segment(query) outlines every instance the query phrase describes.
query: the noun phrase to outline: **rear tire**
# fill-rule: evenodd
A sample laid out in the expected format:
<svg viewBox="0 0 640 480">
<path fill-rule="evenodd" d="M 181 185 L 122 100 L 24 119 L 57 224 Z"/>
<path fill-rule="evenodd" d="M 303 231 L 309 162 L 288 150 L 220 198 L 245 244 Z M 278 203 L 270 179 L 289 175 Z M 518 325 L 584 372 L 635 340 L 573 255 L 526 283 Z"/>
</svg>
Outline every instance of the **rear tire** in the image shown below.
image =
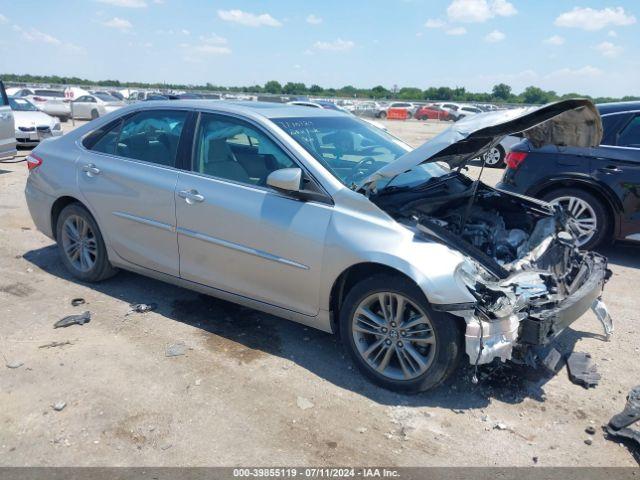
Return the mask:
<svg viewBox="0 0 640 480">
<path fill-rule="evenodd" d="M 99 116 L 99 112 L 96 110 L 92 110 L 91 113 L 91 119 L 94 120 L 98 118 Z"/>
<path fill-rule="evenodd" d="M 590 237 L 585 236 L 581 241 L 579 237 L 579 246 L 581 249 L 590 250 L 599 246 L 608 238 L 610 227 L 609 215 L 606 207 L 600 200 L 590 193 L 580 189 L 574 188 L 559 188 L 546 193 L 542 199 L 550 203 L 559 203 L 564 206 L 566 210 L 573 214 L 580 212 L 576 219 L 578 224 L 583 229 L 594 223 L 595 232 Z"/>
<path fill-rule="evenodd" d="M 387 113 L 383 111 L 379 113 L 379 118 L 384 119 L 386 119 L 387 115 Z"/>
<path fill-rule="evenodd" d="M 98 282 L 113 276 L 118 271 L 109 263 L 106 247 L 97 224 L 89 211 L 77 202 L 65 207 L 59 214 L 56 225 L 56 237 L 58 248 L 63 264 L 72 275 L 80 280 L 87 282 Z"/>
<path fill-rule="evenodd" d="M 456 320 L 444 313 L 434 311 L 418 286 L 407 278 L 385 274 L 379 274 L 363 280 L 354 286 L 347 295 L 340 310 L 340 332 L 345 348 L 361 372 L 377 385 L 390 390 L 414 393 L 428 390 L 436 387 L 446 380 L 456 369 L 462 353 L 461 335 Z M 387 316 L 382 309 L 383 301 L 386 306 Z M 373 313 L 373 321 L 369 315 Z"/>
</svg>

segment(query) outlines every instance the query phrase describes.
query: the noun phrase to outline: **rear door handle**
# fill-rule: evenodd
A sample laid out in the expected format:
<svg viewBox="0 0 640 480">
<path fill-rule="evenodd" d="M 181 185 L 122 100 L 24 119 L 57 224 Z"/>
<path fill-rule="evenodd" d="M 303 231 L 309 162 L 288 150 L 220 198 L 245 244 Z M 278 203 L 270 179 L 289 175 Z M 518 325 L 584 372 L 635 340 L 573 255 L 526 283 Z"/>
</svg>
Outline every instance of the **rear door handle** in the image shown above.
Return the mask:
<svg viewBox="0 0 640 480">
<path fill-rule="evenodd" d="M 616 173 L 620 173 L 623 171 L 614 165 L 608 165 L 610 166 L 603 167 L 598 169 L 600 172 L 609 174 Z"/>
<path fill-rule="evenodd" d="M 191 205 L 195 203 L 200 203 L 204 201 L 205 197 L 196 190 L 192 189 L 190 190 L 183 190 L 178 192 L 178 196 L 184 199 L 186 203 Z"/>
<path fill-rule="evenodd" d="M 94 165 L 96 164 L 89 163 L 89 164 L 84 165 L 82 169 L 87 175 L 87 176 L 91 177 L 99 175 L 102 171 Z"/>
</svg>

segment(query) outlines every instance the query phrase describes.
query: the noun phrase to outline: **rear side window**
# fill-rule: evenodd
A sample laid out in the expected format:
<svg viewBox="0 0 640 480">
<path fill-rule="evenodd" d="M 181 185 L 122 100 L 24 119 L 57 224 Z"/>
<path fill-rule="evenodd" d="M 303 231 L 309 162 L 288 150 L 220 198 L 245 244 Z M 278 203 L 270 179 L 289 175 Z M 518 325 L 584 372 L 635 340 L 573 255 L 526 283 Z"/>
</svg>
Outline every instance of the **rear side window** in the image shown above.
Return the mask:
<svg viewBox="0 0 640 480">
<path fill-rule="evenodd" d="M 64 98 L 64 92 L 60 91 L 52 90 L 48 90 L 38 89 L 40 90 L 35 90 L 35 95 L 42 96 L 55 97 L 60 98 Z"/>
<path fill-rule="evenodd" d="M 188 115 L 187 111 L 170 111 L 152 110 L 138 113 L 125 120 L 119 135 L 115 154 L 124 157 L 172 167 L 176 165 L 176 156 L 181 133 Z"/>
<path fill-rule="evenodd" d="M 9 105 L 8 97 L 7 96 L 4 85 L 1 81 L 0 83 L 0 105 L 3 106 Z"/>
<path fill-rule="evenodd" d="M 640 115 L 636 115 L 621 131 L 618 136 L 617 143 L 618 146 L 632 147 L 636 148 L 640 148 Z"/>
</svg>

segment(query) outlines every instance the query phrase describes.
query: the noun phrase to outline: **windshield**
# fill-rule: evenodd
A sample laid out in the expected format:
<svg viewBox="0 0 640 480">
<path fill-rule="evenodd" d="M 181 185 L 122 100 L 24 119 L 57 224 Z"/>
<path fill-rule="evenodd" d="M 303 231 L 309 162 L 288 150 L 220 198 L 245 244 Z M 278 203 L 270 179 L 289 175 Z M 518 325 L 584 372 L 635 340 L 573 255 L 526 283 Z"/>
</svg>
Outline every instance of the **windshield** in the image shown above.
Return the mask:
<svg viewBox="0 0 640 480">
<path fill-rule="evenodd" d="M 34 94 L 38 96 L 44 96 L 51 97 L 64 98 L 64 92 L 60 91 L 39 89 L 34 91 Z"/>
<path fill-rule="evenodd" d="M 12 110 L 17 111 L 39 111 L 32 103 L 25 99 L 21 98 L 17 98 L 9 97 L 9 104 Z"/>
<path fill-rule="evenodd" d="M 410 151 L 410 147 L 382 130 L 358 119 L 346 116 L 344 117 L 309 117 L 273 119 L 274 123 L 284 130 L 331 173 L 345 185 L 352 188 L 371 174 Z M 419 184 L 447 173 L 446 169 L 436 164 L 429 163 L 421 165 L 410 171 L 378 184 L 378 189 L 392 184 L 396 186 L 410 186 Z"/>
</svg>

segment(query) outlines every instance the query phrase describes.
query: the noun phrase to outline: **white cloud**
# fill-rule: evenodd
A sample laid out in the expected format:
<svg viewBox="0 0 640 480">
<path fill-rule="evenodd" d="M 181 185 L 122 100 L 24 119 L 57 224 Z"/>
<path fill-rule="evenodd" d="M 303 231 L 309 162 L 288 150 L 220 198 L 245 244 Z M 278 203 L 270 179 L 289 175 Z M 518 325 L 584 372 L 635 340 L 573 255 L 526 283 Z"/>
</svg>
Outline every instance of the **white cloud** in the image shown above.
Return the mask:
<svg viewBox="0 0 640 480">
<path fill-rule="evenodd" d="M 456 28 L 451 28 L 445 31 L 446 35 L 456 36 L 465 35 L 467 32 L 466 28 L 462 27 L 454 27 Z"/>
<path fill-rule="evenodd" d="M 206 44 L 202 44 L 194 47 L 194 50 L 199 53 L 211 55 L 227 55 L 231 53 L 231 49 L 229 47 L 225 46 Z"/>
<path fill-rule="evenodd" d="M 607 41 L 605 41 L 593 47 L 602 55 L 606 57 L 613 58 L 619 56 L 623 49 L 622 47 Z"/>
<path fill-rule="evenodd" d="M 517 14 L 517 10 L 511 3 L 506 0 L 493 0 L 490 2 L 486 0 L 453 0 L 447 9 L 447 14 L 449 19 L 454 22 L 477 23 L 484 22 L 497 16 L 511 16 Z"/>
<path fill-rule="evenodd" d="M 600 10 L 590 8 L 574 7 L 573 10 L 563 13 L 555 19 L 555 26 L 574 28 L 579 28 L 589 31 L 595 31 L 600 30 L 608 26 L 627 26 L 636 23 L 636 17 L 626 13 L 623 7 L 607 8 Z"/>
<path fill-rule="evenodd" d="M 22 38 L 27 41 L 31 42 L 35 42 L 48 44 L 53 45 L 62 45 L 62 41 L 55 37 L 49 34 L 40 31 L 34 28 L 27 30 L 22 29 L 19 25 L 13 25 L 13 30 L 22 34 Z"/>
<path fill-rule="evenodd" d="M 550 73 L 544 78 L 550 79 L 554 78 L 571 77 L 596 77 L 602 75 L 602 70 L 592 66 L 588 65 L 577 69 L 565 68 Z"/>
<path fill-rule="evenodd" d="M 132 24 L 128 20 L 117 17 L 115 17 L 110 20 L 103 22 L 103 25 L 107 27 L 117 29 L 122 31 L 126 31 L 132 28 Z"/>
<path fill-rule="evenodd" d="M 259 27 L 263 26 L 278 27 L 282 26 L 282 23 L 267 13 L 259 14 L 255 14 L 236 9 L 232 10 L 218 10 L 218 17 L 225 21 L 231 22 L 250 27 Z"/>
<path fill-rule="evenodd" d="M 614 38 L 618 36 L 616 31 L 612 30 L 611 29 L 608 33 L 608 36 Z"/>
<path fill-rule="evenodd" d="M 184 35 L 190 35 L 191 32 L 187 29 L 181 29 L 181 33 Z"/>
<path fill-rule="evenodd" d="M 227 39 L 214 33 L 206 35 L 201 35 L 199 38 L 201 42 L 212 45 L 225 45 L 229 42 L 228 41 Z"/>
<path fill-rule="evenodd" d="M 306 17 L 306 22 L 313 25 L 317 25 L 322 23 L 323 21 L 323 19 L 322 18 L 315 15 L 315 14 L 311 14 Z"/>
<path fill-rule="evenodd" d="M 1 14 L 0 15 L 0 24 L 4 24 L 8 23 L 8 21 L 7 17 Z"/>
<path fill-rule="evenodd" d="M 559 46 L 564 44 L 565 42 L 565 38 L 561 36 L 557 35 L 554 35 L 544 40 L 544 43 L 551 45 Z"/>
<path fill-rule="evenodd" d="M 498 16 L 509 17 L 507 16 L 512 16 L 517 14 L 517 10 L 514 5 L 509 2 L 505 0 L 493 0 L 491 4 L 491 8 L 494 14 Z"/>
<path fill-rule="evenodd" d="M 443 21 L 439 19 L 428 19 L 425 24 L 424 26 L 427 28 L 433 29 L 437 29 L 442 28 L 446 26 L 446 22 Z"/>
<path fill-rule="evenodd" d="M 355 46 L 355 42 L 348 40 L 344 40 L 339 38 L 334 41 L 329 42 L 323 41 L 318 41 L 313 45 L 314 49 L 323 51 L 327 51 L 342 52 L 352 50 Z"/>
<path fill-rule="evenodd" d="M 148 6 L 145 0 L 97 0 L 98 2 L 115 6 L 129 8 L 144 8 Z"/>
<path fill-rule="evenodd" d="M 506 37 L 506 36 L 503 32 L 496 30 L 494 30 L 485 36 L 484 39 L 486 42 L 493 43 L 497 43 L 503 41 Z"/>
</svg>

